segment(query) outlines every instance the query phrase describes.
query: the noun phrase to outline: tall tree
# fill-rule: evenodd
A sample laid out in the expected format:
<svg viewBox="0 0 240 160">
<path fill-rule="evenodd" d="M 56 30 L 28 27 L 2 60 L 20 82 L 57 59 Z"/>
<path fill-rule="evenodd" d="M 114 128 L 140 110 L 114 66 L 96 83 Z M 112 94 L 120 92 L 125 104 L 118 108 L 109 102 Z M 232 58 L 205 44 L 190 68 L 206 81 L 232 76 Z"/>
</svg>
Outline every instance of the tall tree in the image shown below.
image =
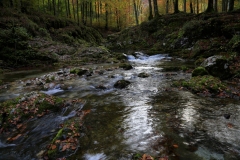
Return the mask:
<svg viewBox="0 0 240 160">
<path fill-rule="evenodd" d="M 174 0 L 174 13 L 179 13 L 178 3 L 179 5 L 178 1 L 179 2 L 178 0 Z"/>
<path fill-rule="evenodd" d="M 192 0 L 190 0 L 190 13 L 193 13 L 193 7 Z"/>
<path fill-rule="evenodd" d="M 56 15 L 56 4 L 55 0 L 52 0 L 53 10 L 53 14 Z"/>
<path fill-rule="evenodd" d="M 138 14 L 137 6 L 136 5 L 136 1 L 134 0 L 133 1 L 135 14 L 136 25 L 139 25 Z"/>
<path fill-rule="evenodd" d="M 183 10 L 186 14 L 186 0 L 183 0 L 184 5 L 183 6 Z"/>
<path fill-rule="evenodd" d="M 154 11 L 155 17 L 159 17 L 160 15 L 159 14 L 158 7 L 157 0 L 153 0 L 154 7 Z"/>
<path fill-rule="evenodd" d="M 105 3 L 105 29 L 108 30 L 108 3 Z"/>
<path fill-rule="evenodd" d="M 214 0 L 214 8 L 215 12 L 218 12 L 218 0 Z"/>
<path fill-rule="evenodd" d="M 73 14 L 74 20 L 76 20 L 75 13 L 75 9 L 74 0 L 72 0 L 72 4 Z"/>
<path fill-rule="evenodd" d="M 148 20 L 149 20 L 153 19 L 152 7 L 152 3 L 151 0 L 148 0 L 149 4 L 149 15 Z"/>
<path fill-rule="evenodd" d="M 213 4 L 213 0 L 208 0 L 208 6 L 205 12 L 213 12 L 214 11 Z"/>
<path fill-rule="evenodd" d="M 79 21 L 79 0 L 76 0 L 77 6 L 77 20 L 78 26 L 80 24 Z"/>
<path fill-rule="evenodd" d="M 234 7 L 234 0 L 229 0 L 229 7 L 228 11 L 233 11 Z"/>
</svg>

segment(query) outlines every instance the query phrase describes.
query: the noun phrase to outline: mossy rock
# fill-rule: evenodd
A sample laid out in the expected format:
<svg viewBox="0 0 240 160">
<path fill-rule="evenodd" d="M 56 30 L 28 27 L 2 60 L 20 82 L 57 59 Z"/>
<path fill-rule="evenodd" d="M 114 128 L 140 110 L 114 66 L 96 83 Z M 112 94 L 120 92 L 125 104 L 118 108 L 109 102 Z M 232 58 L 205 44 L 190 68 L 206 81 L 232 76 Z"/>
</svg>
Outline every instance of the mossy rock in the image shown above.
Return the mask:
<svg viewBox="0 0 240 160">
<path fill-rule="evenodd" d="M 207 70 L 209 74 L 215 77 L 219 77 L 221 79 L 226 79 L 232 76 L 230 72 L 229 64 L 227 59 L 222 56 L 221 56 L 215 55 L 217 56 L 212 56 L 204 60 L 204 62 L 200 65 L 203 67 Z"/>
<path fill-rule="evenodd" d="M 142 72 L 138 74 L 138 77 L 142 78 L 146 78 L 149 77 L 149 74 L 145 73 L 146 72 Z"/>
<path fill-rule="evenodd" d="M 201 76 L 208 75 L 209 74 L 205 68 L 203 67 L 197 67 L 197 68 L 193 70 L 192 75 L 192 77 Z"/>
<path fill-rule="evenodd" d="M 174 81 L 174 86 L 181 86 L 189 89 L 197 93 L 202 92 L 207 90 L 208 91 L 212 93 L 218 93 L 222 91 L 227 89 L 227 87 L 224 83 L 223 84 L 219 78 L 211 76 L 212 75 L 206 75 L 202 76 L 199 76 L 193 77 L 188 81 L 183 80 L 175 82 Z"/>
<path fill-rule="evenodd" d="M 85 69 L 79 69 L 77 73 L 77 75 L 81 76 L 87 73 L 89 71 Z"/>
<path fill-rule="evenodd" d="M 125 80 L 118 80 L 114 85 L 115 89 L 116 88 L 122 89 L 127 87 L 130 83 L 129 81 Z"/>
<path fill-rule="evenodd" d="M 125 70 L 129 70 L 133 68 L 132 65 L 131 65 L 127 63 L 123 63 L 125 64 L 121 64 L 119 67 L 124 69 Z"/>
</svg>

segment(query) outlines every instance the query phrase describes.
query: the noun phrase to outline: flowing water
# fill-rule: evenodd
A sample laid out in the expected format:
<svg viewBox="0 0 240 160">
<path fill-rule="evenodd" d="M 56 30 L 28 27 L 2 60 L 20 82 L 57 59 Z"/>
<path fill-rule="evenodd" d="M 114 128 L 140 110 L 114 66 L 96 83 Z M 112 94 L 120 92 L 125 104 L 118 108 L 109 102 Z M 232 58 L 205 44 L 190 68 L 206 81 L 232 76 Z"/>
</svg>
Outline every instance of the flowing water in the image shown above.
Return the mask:
<svg viewBox="0 0 240 160">
<path fill-rule="evenodd" d="M 190 75 L 182 72 L 162 72 L 162 68 L 168 66 L 187 65 L 181 60 L 172 59 L 166 55 L 147 56 L 137 51 L 136 56 L 128 56 L 128 59 L 134 68 L 127 71 L 121 69 L 117 69 L 105 71 L 102 75 L 94 74 L 89 77 L 81 77 L 64 82 L 67 86 L 71 86 L 67 91 L 60 88 L 56 88 L 43 92 L 65 98 L 82 98 L 86 102 L 79 108 L 92 111 L 85 118 L 80 141 L 80 145 L 76 153 L 67 157 L 67 159 L 100 160 L 129 160 L 137 153 L 141 154 L 146 153 L 156 157 L 168 157 L 169 159 L 194 160 L 225 160 L 240 159 L 240 102 L 236 100 L 200 97 L 184 90 L 172 89 L 170 86 L 173 80 L 185 79 L 190 77 Z M 21 139 L 14 144 L 9 144 L 0 140 L 0 159 L 38 159 L 37 155 L 44 149 L 51 139 L 57 132 L 57 125 L 76 115 L 74 111 L 70 111 L 59 115 L 52 114 L 31 122 L 31 127 L 28 128 L 28 137 Z M 128 80 L 132 83 L 125 89 L 116 89 L 113 87 L 114 83 L 122 79 Z M 15 93 L 13 89 L 9 94 L 2 99 L 10 98 L 23 92 L 18 89 Z M 143 79 L 137 76 L 142 72 L 149 74 L 149 77 Z M 105 86 L 107 89 L 96 89 L 100 85 Z M 223 114 L 229 114 L 230 118 L 226 119 Z M 92 67 L 100 68 L 105 66 L 97 65 Z M 0 95 L 4 96 L 4 92 Z"/>
</svg>

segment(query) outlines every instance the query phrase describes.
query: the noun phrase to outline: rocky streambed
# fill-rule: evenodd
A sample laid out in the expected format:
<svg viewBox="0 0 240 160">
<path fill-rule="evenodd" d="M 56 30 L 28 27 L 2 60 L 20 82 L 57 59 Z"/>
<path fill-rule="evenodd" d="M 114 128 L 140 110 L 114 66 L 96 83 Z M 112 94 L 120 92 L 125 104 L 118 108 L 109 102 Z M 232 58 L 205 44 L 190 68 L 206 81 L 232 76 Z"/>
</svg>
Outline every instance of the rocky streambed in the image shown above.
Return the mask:
<svg viewBox="0 0 240 160">
<path fill-rule="evenodd" d="M 175 59 L 163 54 L 148 56 L 141 52 L 136 52 L 135 54 L 126 56 L 131 67 L 120 66 L 112 64 L 100 64 L 74 68 L 64 68 L 53 72 L 35 75 L 24 79 L 18 79 L 2 87 L 1 95 L 1 108 L 0 159 L 54 159 L 58 158 L 67 159 L 139 159 L 146 153 L 157 159 L 197 159 L 202 160 L 209 159 L 240 159 L 239 137 L 240 129 L 239 116 L 240 102 L 236 99 L 199 96 L 181 88 L 172 87 L 173 81 L 187 80 L 192 76 L 186 70 L 192 65 L 181 59 Z"/>
</svg>

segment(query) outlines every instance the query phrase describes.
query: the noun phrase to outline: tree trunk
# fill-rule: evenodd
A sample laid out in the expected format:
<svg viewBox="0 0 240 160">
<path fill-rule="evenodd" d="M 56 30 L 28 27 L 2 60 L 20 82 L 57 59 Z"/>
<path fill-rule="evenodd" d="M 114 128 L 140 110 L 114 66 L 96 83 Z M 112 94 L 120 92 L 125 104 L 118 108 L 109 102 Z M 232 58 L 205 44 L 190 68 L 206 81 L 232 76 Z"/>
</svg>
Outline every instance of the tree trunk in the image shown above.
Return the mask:
<svg viewBox="0 0 240 160">
<path fill-rule="evenodd" d="M 197 7 L 197 14 L 199 14 L 199 0 L 197 0 L 197 5 L 196 3 Z"/>
<path fill-rule="evenodd" d="M 133 0 L 134 8 L 135 15 L 136 25 L 139 25 L 138 17 L 138 13 L 136 4 L 135 0 Z"/>
<path fill-rule="evenodd" d="M 218 0 L 214 0 L 214 8 L 215 12 L 218 12 Z"/>
<path fill-rule="evenodd" d="M 155 17 L 159 17 L 160 15 L 159 14 L 158 7 L 157 0 L 153 0 L 154 7 L 154 11 Z"/>
<path fill-rule="evenodd" d="M 78 26 L 80 24 L 79 21 L 79 0 L 76 0 L 77 4 L 77 20 Z"/>
<path fill-rule="evenodd" d="M 13 8 L 14 6 L 13 0 L 10 0 L 10 7 Z"/>
<path fill-rule="evenodd" d="M 56 15 L 56 7 L 55 0 L 52 0 L 53 10 L 53 14 Z"/>
<path fill-rule="evenodd" d="M 208 12 L 213 12 L 214 11 L 213 4 L 213 0 L 208 0 L 208 6 L 205 12 L 210 13 Z"/>
<path fill-rule="evenodd" d="M 72 6 L 73 12 L 74 20 L 76 20 L 75 13 L 75 11 L 74 0 L 72 0 Z"/>
<path fill-rule="evenodd" d="M 178 2 L 178 0 L 175 0 L 174 3 L 174 13 L 179 13 Z"/>
<path fill-rule="evenodd" d="M 183 9 L 186 14 L 186 0 L 184 0 L 184 5 Z"/>
<path fill-rule="evenodd" d="M 190 2 L 190 13 L 193 13 L 193 9 L 192 0 Z"/>
<path fill-rule="evenodd" d="M 93 8 L 92 10 L 93 6 L 92 8 L 92 2 L 89 2 L 89 6 L 90 16 L 90 24 L 92 27 L 93 14 Z"/>
<path fill-rule="evenodd" d="M 65 3 L 66 15 L 68 18 L 68 9 L 67 4 L 67 0 L 65 0 Z"/>
<path fill-rule="evenodd" d="M 153 19 L 152 8 L 152 4 L 151 0 L 148 0 L 149 4 L 149 15 L 148 20 L 149 20 Z"/>
<path fill-rule="evenodd" d="M 85 12 L 84 9 L 85 8 L 84 5 L 85 2 L 81 2 L 81 20 L 83 24 L 85 24 L 84 17 Z"/>
<path fill-rule="evenodd" d="M 109 4 L 105 3 L 105 11 L 106 9 L 105 14 L 105 21 L 106 19 L 105 24 L 105 29 L 108 30 L 108 5 Z"/>
<path fill-rule="evenodd" d="M 234 0 L 229 0 L 229 7 L 228 11 L 233 11 L 234 7 Z"/>
<path fill-rule="evenodd" d="M 70 19 L 71 17 L 70 4 L 70 0 L 66 1 L 68 2 L 68 13 Z"/>
</svg>

